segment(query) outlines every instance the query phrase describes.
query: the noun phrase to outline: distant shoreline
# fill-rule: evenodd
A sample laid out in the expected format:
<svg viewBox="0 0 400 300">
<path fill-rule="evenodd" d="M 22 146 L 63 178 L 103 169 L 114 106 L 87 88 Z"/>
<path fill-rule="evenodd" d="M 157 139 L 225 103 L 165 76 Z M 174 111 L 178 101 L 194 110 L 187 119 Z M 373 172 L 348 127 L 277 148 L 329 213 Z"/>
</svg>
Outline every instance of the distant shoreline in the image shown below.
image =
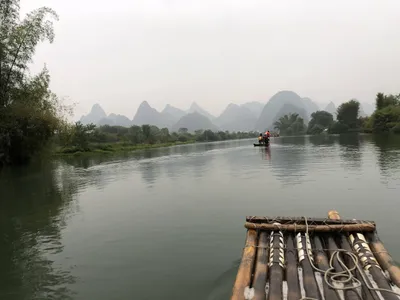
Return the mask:
<svg viewBox="0 0 400 300">
<path fill-rule="evenodd" d="M 54 157 L 61 156 L 76 156 L 89 155 L 110 154 L 126 152 L 130 152 L 149 149 L 162 148 L 180 145 L 191 144 L 196 143 L 196 141 L 188 141 L 184 142 L 172 142 L 168 143 L 148 144 L 131 145 L 127 144 L 119 143 L 109 143 L 94 145 L 90 145 L 88 149 L 84 150 L 80 149 L 70 149 L 72 148 L 57 149 L 53 154 Z"/>
<path fill-rule="evenodd" d="M 193 140 L 182 142 L 159 143 L 155 144 L 146 144 L 132 145 L 120 143 L 114 143 L 96 144 L 90 145 L 88 149 L 84 150 L 80 149 L 66 148 L 60 148 L 54 151 L 52 156 L 55 157 L 76 156 L 97 155 L 101 155 L 114 154 L 126 152 L 131 152 L 150 149 L 163 148 L 182 145 L 195 144 L 208 143 L 239 140 L 252 139 L 247 137 L 245 138 L 229 139 L 225 140 L 215 141 L 201 141 L 201 142 Z"/>
</svg>

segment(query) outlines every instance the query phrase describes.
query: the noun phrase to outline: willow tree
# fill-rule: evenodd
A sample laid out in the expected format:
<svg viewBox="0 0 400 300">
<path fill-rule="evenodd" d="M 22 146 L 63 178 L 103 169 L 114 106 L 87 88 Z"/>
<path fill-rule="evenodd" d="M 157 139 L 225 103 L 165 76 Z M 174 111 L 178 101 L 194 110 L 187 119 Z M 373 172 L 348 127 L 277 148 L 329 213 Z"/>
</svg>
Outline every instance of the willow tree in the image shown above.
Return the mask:
<svg viewBox="0 0 400 300">
<path fill-rule="evenodd" d="M 27 161 L 47 144 L 46 143 L 56 131 L 60 121 L 60 106 L 57 97 L 49 90 L 50 78 L 48 71 L 45 67 L 40 73 L 33 76 L 29 74 L 28 64 L 32 62 L 36 48 L 40 42 L 48 41 L 52 43 L 54 39 L 53 21 L 58 19 L 56 12 L 49 8 L 43 7 L 30 12 L 24 19 L 20 20 L 20 0 L 1 0 L 0 15 L 0 118 L 0 165 L 10 163 L 19 163 Z"/>
</svg>

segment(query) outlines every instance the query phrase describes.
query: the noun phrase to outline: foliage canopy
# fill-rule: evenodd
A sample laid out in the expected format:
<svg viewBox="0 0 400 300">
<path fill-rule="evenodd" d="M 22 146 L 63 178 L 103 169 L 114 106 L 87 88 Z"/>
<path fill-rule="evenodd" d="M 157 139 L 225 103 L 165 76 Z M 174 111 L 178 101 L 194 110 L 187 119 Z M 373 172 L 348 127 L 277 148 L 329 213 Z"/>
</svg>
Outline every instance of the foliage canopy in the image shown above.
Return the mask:
<svg viewBox="0 0 400 300">
<path fill-rule="evenodd" d="M 19 0 L 1 0 L 0 19 L 1 23 L 0 34 L 0 164 L 12 164 L 25 162 L 42 149 L 58 129 L 63 121 L 63 115 L 66 110 L 49 88 L 50 76 L 46 66 L 38 75 L 29 75 L 28 64 L 32 61 L 37 45 L 41 42 L 46 41 L 53 42 L 54 38 L 53 20 L 58 20 L 57 14 L 51 8 L 43 7 L 30 12 L 24 19 L 20 20 Z"/>
</svg>

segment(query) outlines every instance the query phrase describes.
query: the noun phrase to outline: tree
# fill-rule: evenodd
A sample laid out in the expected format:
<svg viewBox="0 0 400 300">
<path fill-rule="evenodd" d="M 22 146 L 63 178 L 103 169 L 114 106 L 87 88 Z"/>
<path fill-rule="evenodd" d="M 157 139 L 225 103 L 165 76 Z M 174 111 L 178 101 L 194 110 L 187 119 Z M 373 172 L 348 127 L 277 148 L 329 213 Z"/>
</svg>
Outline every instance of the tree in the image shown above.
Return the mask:
<svg viewBox="0 0 400 300">
<path fill-rule="evenodd" d="M 129 133 L 128 133 L 131 143 L 135 144 L 140 144 L 144 142 L 144 137 L 145 139 L 142 129 L 142 127 L 134 125 L 129 128 Z"/>
<path fill-rule="evenodd" d="M 337 110 L 337 121 L 342 124 L 348 127 L 349 129 L 357 127 L 360 104 L 357 100 L 351 100 L 349 101 L 344 103 L 339 106 Z"/>
<path fill-rule="evenodd" d="M 151 129 L 150 125 L 146 124 L 143 124 L 145 125 L 141 125 L 143 126 L 141 127 L 145 143 L 149 143 L 151 133 Z"/>
<path fill-rule="evenodd" d="M 160 131 L 160 139 L 162 143 L 168 143 L 170 140 L 170 134 L 168 128 L 162 128 Z"/>
<path fill-rule="evenodd" d="M 333 119 L 333 115 L 328 112 L 324 111 L 317 111 L 311 114 L 311 119 L 308 125 L 307 133 L 310 134 L 318 134 L 320 133 L 327 128 L 328 128 L 332 125 L 334 121 Z"/>
<path fill-rule="evenodd" d="M 159 142 L 161 135 L 160 130 L 157 126 L 151 125 L 150 128 L 150 135 L 148 141 L 150 144 L 154 144 L 158 142 Z"/>
<path fill-rule="evenodd" d="M 174 142 L 181 142 L 212 141 L 247 138 L 253 138 L 258 136 L 258 132 L 236 132 L 222 131 L 214 132 L 211 130 L 199 130 L 194 134 L 188 132 L 184 133 L 172 132 L 171 134 L 167 128 L 160 129 L 152 125 L 132 126 L 128 128 L 120 126 L 113 126 L 105 125 L 97 127 L 93 124 L 85 125 L 78 122 L 73 125 L 66 123 L 58 129 L 56 142 L 58 143 L 60 153 L 69 154 L 77 152 L 98 150 L 107 151 L 127 150 L 131 146 L 135 146 L 141 144 L 154 144 Z"/>
<path fill-rule="evenodd" d="M 195 130 L 195 135 L 198 136 L 202 135 L 202 134 L 204 130 L 200 130 L 202 129 L 198 130 Z"/>
<path fill-rule="evenodd" d="M 391 106 L 396 106 L 400 105 L 400 95 L 395 95 L 389 94 L 391 95 L 386 95 L 382 93 L 378 93 L 376 97 L 376 110 L 380 110 L 386 107 Z"/>
<path fill-rule="evenodd" d="M 390 95 L 385 95 L 384 100 L 384 107 L 392 106 L 396 106 L 400 105 L 400 95 L 396 95 L 388 94 Z"/>
<path fill-rule="evenodd" d="M 203 141 L 216 141 L 218 140 L 218 136 L 213 131 L 209 129 L 208 129 L 203 132 L 202 142 Z"/>
<path fill-rule="evenodd" d="M 179 128 L 178 133 L 181 134 L 187 134 L 188 132 L 188 128 Z"/>
<path fill-rule="evenodd" d="M 282 135 L 295 135 L 304 134 L 305 128 L 304 121 L 296 112 L 292 114 L 282 116 L 279 120 L 274 123 L 274 129 L 278 129 Z"/>
<path fill-rule="evenodd" d="M 24 20 L 18 23 L 19 15 L 19 0 L 8 0 L 2 2 L 0 11 L 2 23 L 0 37 L 1 35 L 0 59 L 1 63 L 0 98 L 0 106 L 6 107 L 14 102 L 13 92 L 20 91 L 21 85 L 26 84 L 27 77 L 26 72 L 28 63 L 31 62 L 37 46 L 39 42 L 46 40 L 53 43 L 54 35 L 53 23 L 48 17 L 58 20 L 58 17 L 54 10 L 44 7 L 35 10 L 28 14 Z"/>
<path fill-rule="evenodd" d="M 45 7 L 37 9 L 27 15 L 25 19 L 19 21 L 19 0 L 1 0 L 0 17 L 1 22 L 0 35 L 0 164 L 13 163 L 23 163 L 29 161 L 32 156 L 43 148 L 56 132 L 62 122 L 62 116 L 63 109 L 56 96 L 49 90 L 50 77 L 46 68 L 36 76 L 28 76 L 28 65 L 32 60 L 36 48 L 39 42 L 47 40 L 52 42 L 54 38 L 54 31 L 51 19 L 58 19 L 57 14 L 49 8 Z"/>
<path fill-rule="evenodd" d="M 399 126 L 400 126 L 400 106 L 395 106 L 391 105 L 383 108 L 375 112 L 372 117 L 373 119 L 373 130 L 377 132 L 384 132 L 393 131 L 396 127 L 395 131 L 397 131 Z"/>
<path fill-rule="evenodd" d="M 385 97 L 383 93 L 378 93 L 376 97 L 376 110 L 379 110 L 385 107 L 384 106 Z"/>
<path fill-rule="evenodd" d="M 92 134 L 93 133 L 96 126 L 95 124 L 90 124 L 84 125 L 80 122 L 76 122 L 73 131 L 72 145 L 82 150 L 87 150 L 89 146 L 89 142 L 90 134 Z"/>
<path fill-rule="evenodd" d="M 393 94 L 386 95 L 382 93 L 378 93 L 376 97 L 376 109 L 369 119 L 365 124 L 368 130 L 374 132 L 399 132 L 400 126 L 400 94 L 396 95 L 391 95 Z"/>
</svg>

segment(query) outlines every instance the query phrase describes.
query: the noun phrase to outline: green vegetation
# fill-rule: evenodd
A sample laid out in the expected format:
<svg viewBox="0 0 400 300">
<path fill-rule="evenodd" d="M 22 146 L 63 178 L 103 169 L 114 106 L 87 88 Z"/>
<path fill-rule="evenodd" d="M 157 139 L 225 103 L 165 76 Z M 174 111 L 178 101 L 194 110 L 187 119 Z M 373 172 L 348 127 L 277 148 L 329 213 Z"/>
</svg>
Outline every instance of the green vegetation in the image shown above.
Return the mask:
<svg viewBox="0 0 400 300">
<path fill-rule="evenodd" d="M 294 114 L 290 114 L 282 116 L 279 120 L 274 123 L 274 128 L 280 131 L 280 135 L 300 135 L 305 133 L 306 129 L 303 118 L 299 117 L 300 116 L 296 113 L 292 113 Z"/>
<path fill-rule="evenodd" d="M 359 101 L 354 100 L 344 103 L 337 109 L 337 121 L 332 124 L 329 129 L 329 133 L 342 133 L 354 131 L 358 132 L 377 133 L 400 133 L 400 95 L 386 95 L 382 93 L 378 93 L 376 97 L 376 108 L 374 113 L 369 117 L 359 117 Z"/>
<path fill-rule="evenodd" d="M 28 65 L 32 60 L 36 47 L 40 41 L 53 41 L 54 35 L 51 19 L 57 20 L 57 14 L 52 10 L 45 7 L 37 9 L 28 14 L 21 22 L 19 18 L 19 1 L 15 0 L 1 1 L 0 12 L 1 23 L 0 36 L 0 165 L 24 163 L 46 146 L 63 121 L 62 115 L 63 109 L 57 98 L 49 89 L 50 77 L 46 68 L 36 76 L 30 76 L 28 72 Z"/>
<path fill-rule="evenodd" d="M 376 97 L 376 109 L 369 119 L 365 120 L 364 125 L 366 130 L 370 130 L 374 132 L 380 133 L 385 132 L 400 133 L 400 94 L 396 95 L 385 95 L 382 93 L 378 93 Z"/>
<path fill-rule="evenodd" d="M 376 108 L 374 113 L 369 117 L 359 117 L 360 107 L 360 103 L 353 99 L 340 105 L 337 109 L 336 116 L 336 120 L 334 120 L 333 115 L 325 111 L 318 111 L 311 114 L 311 119 L 308 125 L 307 134 L 319 134 L 327 129 L 329 133 L 336 134 L 351 132 L 382 133 L 400 133 L 400 95 L 386 95 L 382 93 L 378 93 L 376 97 Z M 281 134 L 289 135 L 301 134 L 301 126 L 296 124 L 300 118 L 295 114 L 290 114 L 282 117 L 275 124 L 275 128 L 281 129 Z"/>
<path fill-rule="evenodd" d="M 317 111 L 311 114 L 311 119 L 308 125 L 307 134 L 319 134 L 331 127 L 334 122 L 333 115 L 328 112 L 324 111 Z"/>
<path fill-rule="evenodd" d="M 330 127 L 328 132 L 336 134 L 342 133 L 349 132 L 361 131 L 360 121 L 359 116 L 360 103 L 354 99 L 347 102 L 341 104 L 337 109 L 337 119 Z"/>
<path fill-rule="evenodd" d="M 55 142 L 58 146 L 57 154 L 64 154 L 101 153 L 108 153 L 124 151 L 129 151 L 147 148 L 163 147 L 167 146 L 198 142 L 216 141 L 257 137 L 258 132 L 235 132 L 231 133 L 227 131 L 214 132 L 210 130 L 197 130 L 194 134 L 190 133 L 187 128 L 181 128 L 176 132 L 170 133 L 167 128 L 160 129 L 156 126 L 148 125 L 126 127 L 105 125 L 98 127 L 92 124 L 84 125 L 78 122 L 74 125 L 66 125 L 55 138 Z"/>
</svg>

